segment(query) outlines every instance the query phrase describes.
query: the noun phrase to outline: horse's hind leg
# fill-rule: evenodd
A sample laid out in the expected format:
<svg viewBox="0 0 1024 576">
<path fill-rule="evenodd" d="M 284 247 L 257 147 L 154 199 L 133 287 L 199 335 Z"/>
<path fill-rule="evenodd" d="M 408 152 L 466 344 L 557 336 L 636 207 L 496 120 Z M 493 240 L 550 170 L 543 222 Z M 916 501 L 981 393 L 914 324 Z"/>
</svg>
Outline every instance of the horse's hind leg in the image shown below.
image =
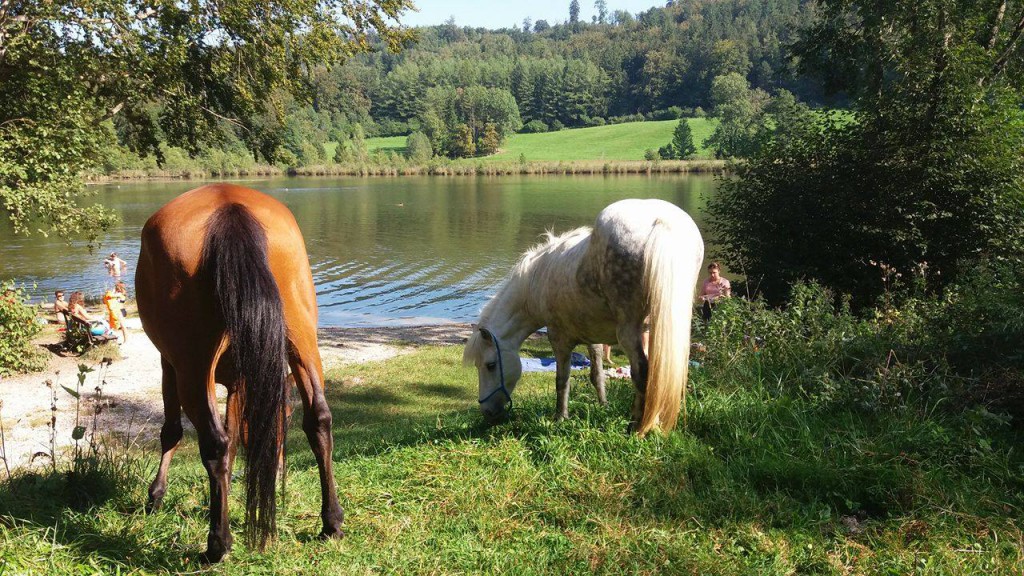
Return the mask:
<svg viewBox="0 0 1024 576">
<path fill-rule="evenodd" d="M 174 370 L 167 360 L 161 357 L 162 379 L 162 393 L 165 419 L 160 432 L 161 451 L 162 455 L 156 476 L 149 488 L 146 510 L 148 514 L 160 509 L 167 487 L 167 477 L 169 465 L 183 434 L 181 419 L 181 409 Z"/>
<path fill-rule="evenodd" d="M 230 485 L 229 452 L 229 437 L 221 420 L 213 391 L 215 387 L 213 369 L 223 349 L 222 347 L 209 364 L 185 374 L 177 373 L 179 395 L 182 400 L 182 406 L 196 430 L 201 458 L 208 474 L 210 486 L 210 528 L 207 541 L 207 549 L 203 556 L 203 562 L 219 562 L 231 549 L 233 540 L 230 532 L 227 503 Z"/>
<path fill-rule="evenodd" d="M 630 361 L 631 377 L 635 387 L 634 399 L 632 408 L 629 428 L 631 432 L 636 430 L 643 417 L 645 403 L 648 372 L 648 360 L 643 348 L 642 335 L 642 326 L 620 326 L 617 330 L 617 336 L 620 344 L 626 353 Z"/>
<path fill-rule="evenodd" d="M 337 538 L 343 536 L 342 526 L 344 515 L 338 500 L 333 473 L 333 446 L 332 415 L 326 400 L 322 380 L 322 371 L 307 358 L 305 362 L 293 352 L 289 356 L 289 363 L 303 403 L 303 420 L 302 425 L 318 465 L 322 497 L 321 515 L 323 526 L 320 536 L 324 538 Z"/>
<path fill-rule="evenodd" d="M 607 405 L 605 382 L 605 377 L 603 369 L 603 344 L 594 344 L 588 346 L 588 350 L 591 363 L 590 378 L 591 383 L 594 387 L 597 394 L 600 405 Z"/>
<path fill-rule="evenodd" d="M 237 388 L 243 383 L 239 381 L 228 388 L 226 403 L 225 416 L 226 431 L 228 436 L 228 471 L 231 473 L 239 446 L 245 444 L 245 432 L 243 428 L 241 409 L 241 398 Z"/>
</svg>

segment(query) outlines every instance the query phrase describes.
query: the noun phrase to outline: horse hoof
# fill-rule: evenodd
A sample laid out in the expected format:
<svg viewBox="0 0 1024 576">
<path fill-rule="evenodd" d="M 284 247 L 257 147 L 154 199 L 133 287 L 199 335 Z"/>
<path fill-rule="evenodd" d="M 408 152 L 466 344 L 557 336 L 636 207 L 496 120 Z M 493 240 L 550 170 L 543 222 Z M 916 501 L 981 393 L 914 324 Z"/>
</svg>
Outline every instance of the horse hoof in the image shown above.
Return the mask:
<svg viewBox="0 0 1024 576">
<path fill-rule="evenodd" d="M 149 515 L 153 514 L 160 510 L 162 506 L 162 498 L 157 499 L 151 499 L 146 503 L 145 510 L 145 514 Z"/>
<path fill-rule="evenodd" d="M 201 564 L 216 564 L 221 562 L 228 552 L 224 551 L 214 551 L 208 550 L 200 555 L 199 559 Z"/>
<path fill-rule="evenodd" d="M 216 537 L 211 534 L 208 538 L 207 549 L 200 557 L 200 561 L 204 564 L 212 564 L 221 562 L 224 557 L 230 552 L 232 539 L 229 535 L 226 541 Z"/>
<path fill-rule="evenodd" d="M 340 528 L 327 528 L 325 527 L 320 533 L 318 537 L 321 540 L 341 539 L 345 536 L 345 532 Z"/>
</svg>

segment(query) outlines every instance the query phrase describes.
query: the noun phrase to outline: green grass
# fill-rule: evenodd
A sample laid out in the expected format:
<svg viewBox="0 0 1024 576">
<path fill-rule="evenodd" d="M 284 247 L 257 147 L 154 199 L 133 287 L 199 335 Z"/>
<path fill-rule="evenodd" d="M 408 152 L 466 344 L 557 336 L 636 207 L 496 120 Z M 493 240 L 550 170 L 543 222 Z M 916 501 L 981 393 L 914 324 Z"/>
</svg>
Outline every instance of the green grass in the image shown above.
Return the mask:
<svg viewBox="0 0 1024 576">
<path fill-rule="evenodd" d="M 507 139 L 499 153 L 486 157 L 464 159 L 460 162 L 479 163 L 518 162 L 521 154 L 529 162 L 588 161 L 643 161 L 646 149 L 657 150 L 671 141 L 678 120 L 629 123 L 534 134 L 514 134 Z M 697 158 L 708 158 L 712 155 L 702 146 L 703 141 L 710 136 L 716 126 L 716 119 L 695 118 L 688 120 L 693 132 L 694 141 L 698 148 Z M 406 136 L 366 139 L 369 152 L 382 151 L 405 153 Z M 333 157 L 337 143 L 331 142 L 326 146 L 328 157 Z"/>
<path fill-rule="evenodd" d="M 852 574 L 1014 574 L 1024 569 L 1020 520 L 1024 491 L 1021 431 L 926 405 L 867 413 L 821 405 L 776 391 L 771 382 L 739 387 L 696 369 L 688 431 L 639 439 L 624 433 L 632 389 L 628 382 L 609 381 L 609 407 L 599 406 L 587 382 L 575 379 L 568 422 L 553 423 L 553 375 L 527 374 L 516 390 L 516 407 L 509 422 L 485 428 L 476 411 L 475 371 L 462 367 L 459 347 L 427 348 L 390 361 L 349 367 L 329 374 L 328 394 L 335 416 L 335 474 L 346 515 L 346 539 L 317 542 L 319 493 L 315 462 L 298 427 L 289 434 L 288 504 L 280 518 L 280 540 L 263 554 L 246 549 L 241 540 L 241 482 L 232 484 L 232 524 L 236 534 L 236 550 L 217 571 L 229 574 L 269 573 L 536 574 Z M 207 482 L 192 438 L 187 437 L 172 466 L 164 510 L 149 517 L 141 511 L 157 455 L 122 454 L 116 465 L 72 481 L 64 474 L 20 475 L 0 485 L 0 571 L 7 573 L 147 573 L 202 570 L 196 559 L 205 544 Z M 547 343 L 529 342 L 527 353 L 548 356 Z"/>
<path fill-rule="evenodd" d="M 643 160 L 646 149 L 657 150 L 670 142 L 678 120 L 669 120 L 620 124 L 536 134 L 515 134 L 508 139 L 499 153 L 485 158 L 472 160 L 489 162 L 516 161 L 523 155 L 527 161 L 580 161 L 584 160 L 609 161 Z M 712 119 L 688 119 L 698 151 L 697 158 L 711 157 L 702 145 L 704 140 L 713 132 L 716 122 Z"/>
</svg>

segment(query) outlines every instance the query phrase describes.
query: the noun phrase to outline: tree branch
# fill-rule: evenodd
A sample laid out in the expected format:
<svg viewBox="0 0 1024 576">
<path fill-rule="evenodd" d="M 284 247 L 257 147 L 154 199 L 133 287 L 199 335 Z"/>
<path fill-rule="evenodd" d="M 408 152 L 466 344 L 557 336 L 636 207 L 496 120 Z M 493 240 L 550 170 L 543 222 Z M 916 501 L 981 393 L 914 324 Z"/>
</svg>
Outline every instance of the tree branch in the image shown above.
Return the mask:
<svg viewBox="0 0 1024 576">
<path fill-rule="evenodd" d="M 249 130 L 243 123 L 236 119 L 224 116 L 218 113 L 204 105 L 197 102 L 198 107 L 205 112 L 217 118 L 228 122 L 243 129 L 244 131 L 249 132 Z M 171 98 L 176 97 L 173 93 L 165 89 L 159 89 L 166 97 Z"/>
<path fill-rule="evenodd" d="M 1024 31 L 1024 10 L 1022 10 L 1021 16 L 1016 25 L 1008 41 L 1005 49 L 993 65 L 992 76 L 993 79 L 1002 73 L 1011 55 L 1016 48 L 1016 44 Z"/>
<path fill-rule="evenodd" d="M 987 44 L 987 49 L 990 51 L 994 50 L 998 39 L 999 32 L 1003 22 L 1007 5 L 1006 0 L 1002 0 L 997 10 L 994 21 L 989 40 Z"/>
</svg>

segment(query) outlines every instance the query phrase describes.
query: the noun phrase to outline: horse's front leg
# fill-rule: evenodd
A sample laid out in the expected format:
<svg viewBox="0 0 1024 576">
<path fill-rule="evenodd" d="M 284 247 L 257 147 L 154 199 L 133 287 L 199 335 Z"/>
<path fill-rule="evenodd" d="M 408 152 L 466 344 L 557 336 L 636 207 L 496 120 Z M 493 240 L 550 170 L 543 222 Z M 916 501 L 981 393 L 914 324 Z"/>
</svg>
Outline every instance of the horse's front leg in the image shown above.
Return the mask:
<svg viewBox="0 0 1024 576">
<path fill-rule="evenodd" d="M 556 407 L 555 420 L 562 420 L 568 418 L 568 402 L 570 390 L 569 378 L 571 366 L 571 353 L 576 344 L 564 340 L 558 337 L 557 332 L 553 332 L 549 326 L 549 335 L 556 361 Z"/>
<path fill-rule="evenodd" d="M 591 363 L 590 380 L 597 394 L 599 403 L 603 406 L 607 404 L 605 382 L 605 376 L 603 370 L 603 344 L 593 344 L 588 346 L 589 355 Z"/>
</svg>

